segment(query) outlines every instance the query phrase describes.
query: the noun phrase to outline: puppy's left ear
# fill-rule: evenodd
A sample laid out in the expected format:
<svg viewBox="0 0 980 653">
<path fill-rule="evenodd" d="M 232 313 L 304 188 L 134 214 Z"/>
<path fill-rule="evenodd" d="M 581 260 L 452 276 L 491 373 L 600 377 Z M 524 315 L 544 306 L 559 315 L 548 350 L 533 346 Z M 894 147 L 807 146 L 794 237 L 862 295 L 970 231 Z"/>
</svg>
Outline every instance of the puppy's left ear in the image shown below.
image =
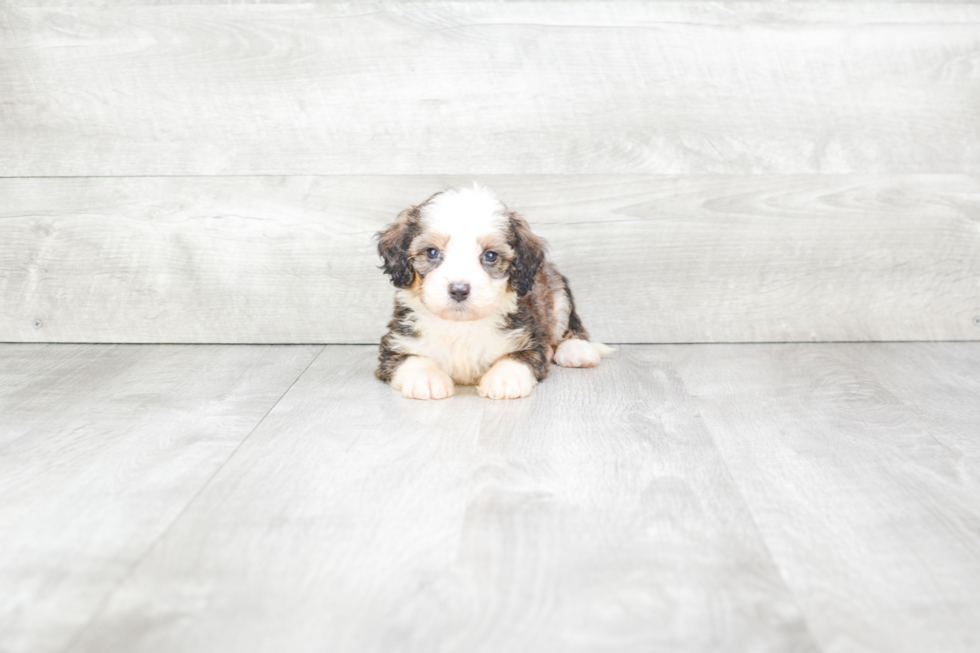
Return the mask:
<svg viewBox="0 0 980 653">
<path fill-rule="evenodd" d="M 383 260 L 382 268 L 386 274 L 390 275 L 392 283 L 399 288 L 408 288 L 414 280 L 414 270 L 408 258 L 408 251 L 412 241 L 419 231 L 419 224 L 420 218 L 419 207 L 412 207 L 401 212 L 396 222 L 388 226 L 385 231 L 377 233 L 378 243 L 378 252 Z"/>
<path fill-rule="evenodd" d="M 516 293 L 520 296 L 525 296 L 531 289 L 534 283 L 534 279 L 545 258 L 546 245 L 544 240 L 532 233 L 528 224 L 517 212 L 511 212 L 509 216 L 509 233 L 508 243 L 515 253 L 510 274 L 510 283 Z"/>
</svg>

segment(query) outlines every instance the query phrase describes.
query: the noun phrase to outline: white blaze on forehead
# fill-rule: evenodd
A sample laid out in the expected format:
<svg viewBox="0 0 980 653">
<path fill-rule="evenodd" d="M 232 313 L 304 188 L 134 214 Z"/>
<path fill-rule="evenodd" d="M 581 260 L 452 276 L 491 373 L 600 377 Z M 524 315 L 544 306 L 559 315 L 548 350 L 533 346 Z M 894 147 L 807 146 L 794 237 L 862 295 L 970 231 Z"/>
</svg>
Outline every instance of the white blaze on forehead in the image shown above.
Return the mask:
<svg viewBox="0 0 980 653">
<path fill-rule="evenodd" d="M 505 207 L 490 190 L 475 184 L 469 188 L 448 190 L 434 197 L 424 209 L 426 223 L 434 230 L 449 236 L 451 241 L 474 241 L 481 236 L 493 233 L 501 228 L 505 219 Z"/>
<path fill-rule="evenodd" d="M 435 269 L 426 274 L 422 286 L 421 298 L 426 308 L 442 319 L 461 321 L 483 319 L 494 313 L 508 292 L 507 277 L 491 278 L 481 261 L 485 242 L 500 242 L 507 229 L 506 208 L 491 191 L 475 184 L 469 188 L 445 191 L 431 199 L 422 209 L 423 233 L 437 234 L 442 238 L 440 262 Z M 465 302 L 455 302 L 449 291 L 453 284 L 465 284 L 469 286 L 469 294 Z"/>
</svg>

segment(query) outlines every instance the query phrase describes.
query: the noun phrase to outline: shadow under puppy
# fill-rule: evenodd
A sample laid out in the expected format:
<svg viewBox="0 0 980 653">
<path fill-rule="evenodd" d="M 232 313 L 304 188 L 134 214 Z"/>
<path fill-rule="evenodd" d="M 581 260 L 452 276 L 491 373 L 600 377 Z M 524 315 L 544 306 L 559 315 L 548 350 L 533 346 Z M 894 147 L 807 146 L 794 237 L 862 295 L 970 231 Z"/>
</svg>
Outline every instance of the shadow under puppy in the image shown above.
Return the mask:
<svg viewBox="0 0 980 653">
<path fill-rule="evenodd" d="M 394 315 L 380 344 L 380 364 L 375 375 L 411 399 L 442 399 L 454 394 L 455 384 L 476 385 L 479 396 L 497 399 L 527 397 L 536 383 L 548 375 L 550 361 L 565 367 L 593 367 L 612 349 L 588 340 L 588 334 L 577 314 L 567 281 L 545 257 L 545 243 L 532 233 L 526 221 L 501 203 L 491 191 L 476 184 L 469 188 L 445 190 L 402 212 L 395 223 L 379 234 L 378 252 L 384 260 L 383 269 L 397 288 Z"/>
</svg>

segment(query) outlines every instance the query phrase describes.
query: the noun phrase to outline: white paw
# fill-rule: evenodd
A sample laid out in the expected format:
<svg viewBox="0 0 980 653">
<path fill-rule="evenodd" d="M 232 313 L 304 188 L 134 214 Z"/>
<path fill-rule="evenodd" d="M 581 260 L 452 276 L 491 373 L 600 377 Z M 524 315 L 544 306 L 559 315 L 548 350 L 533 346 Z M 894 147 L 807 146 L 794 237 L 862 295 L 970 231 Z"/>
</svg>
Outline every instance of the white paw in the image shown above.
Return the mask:
<svg viewBox="0 0 980 653">
<path fill-rule="evenodd" d="M 396 371 L 392 380 L 392 385 L 396 390 L 400 390 L 405 398 L 420 399 L 442 399 L 454 395 L 454 381 L 430 360 L 419 357 L 413 357 L 406 360 Z"/>
<path fill-rule="evenodd" d="M 496 362 L 481 378 L 477 390 L 478 396 L 494 399 L 513 399 L 529 396 L 537 381 L 529 367 L 523 363 L 510 358 L 505 358 Z"/>
<path fill-rule="evenodd" d="M 601 358 L 599 353 L 593 345 L 587 341 L 575 338 L 571 338 L 561 343 L 557 349 L 554 358 L 554 362 L 559 365 L 565 367 L 574 367 L 578 368 L 587 367 L 593 367 L 599 364 Z"/>
</svg>

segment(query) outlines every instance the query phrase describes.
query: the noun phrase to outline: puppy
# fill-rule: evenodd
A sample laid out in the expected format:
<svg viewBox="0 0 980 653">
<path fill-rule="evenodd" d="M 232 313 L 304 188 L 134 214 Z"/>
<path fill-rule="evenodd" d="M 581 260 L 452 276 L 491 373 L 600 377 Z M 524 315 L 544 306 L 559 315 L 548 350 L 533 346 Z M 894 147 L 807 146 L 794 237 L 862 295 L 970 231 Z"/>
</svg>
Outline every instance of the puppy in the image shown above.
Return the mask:
<svg viewBox="0 0 980 653">
<path fill-rule="evenodd" d="M 396 288 L 394 316 L 380 345 L 380 363 L 375 375 L 410 399 L 441 399 L 454 395 L 455 384 L 476 385 L 479 396 L 494 399 L 526 398 L 536 383 L 548 376 L 550 361 L 566 367 L 593 367 L 612 349 L 591 341 L 577 313 L 567 281 L 545 257 L 545 243 L 532 233 L 524 219 L 501 203 L 491 191 L 476 184 L 470 188 L 445 190 L 402 212 L 395 223 L 376 235 L 383 268 Z"/>
</svg>

